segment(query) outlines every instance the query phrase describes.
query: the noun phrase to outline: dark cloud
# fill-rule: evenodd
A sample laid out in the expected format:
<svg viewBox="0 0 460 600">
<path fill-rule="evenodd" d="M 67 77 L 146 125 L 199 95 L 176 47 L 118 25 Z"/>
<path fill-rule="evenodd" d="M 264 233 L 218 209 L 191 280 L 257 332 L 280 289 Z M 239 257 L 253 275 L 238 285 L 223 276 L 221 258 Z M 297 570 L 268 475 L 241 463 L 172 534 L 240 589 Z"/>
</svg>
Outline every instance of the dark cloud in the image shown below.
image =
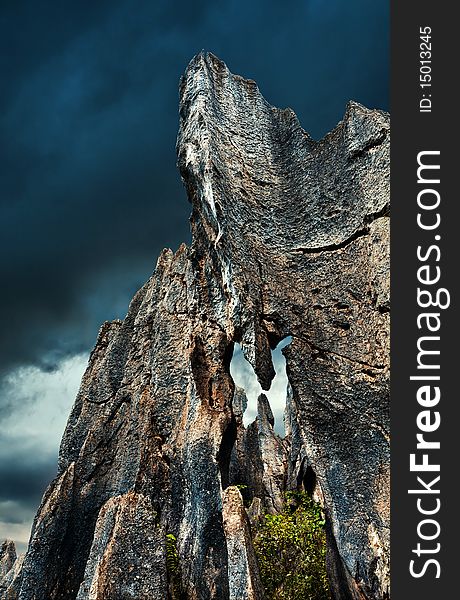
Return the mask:
<svg viewBox="0 0 460 600">
<path fill-rule="evenodd" d="M 56 475 L 57 463 L 55 451 L 45 450 L 38 444 L 18 444 L 18 440 L 11 440 L 9 451 L 5 451 L 5 438 L 0 435 L 0 541 L 5 538 L 14 539 L 18 552 L 24 552 L 26 548 L 32 521 L 46 487 Z"/>
<path fill-rule="evenodd" d="M 155 2 L 138 0 L 134 2 L 8 2 L 2 4 L 1 33 L 2 80 L 1 157 L 1 279 L 3 284 L 0 305 L 4 321 L 0 351 L 1 368 L 27 363 L 51 364 L 56 357 L 88 348 L 93 342 L 100 320 L 123 316 L 129 297 L 150 273 L 161 248 L 188 240 L 188 207 L 175 166 L 178 79 L 192 55 L 203 48 L 211 50 L 226 60 L 233 71 L 255 78 L 270 103 L 293 106 L 304 125 L 316 138 L 322 135 L 342 117 L 346 100 L 353 98 L 371 106 L 388 107 L 387 41 L 388 33 L 388 2 L 299 0 L 284 2 Z M 88 296 L 99 297 L 99 306 L 87 302 Z M 107 273 L 113 274 L 116 285 L 108 286 Z"/>
<path fill-rule="evenodd" d="M 56 475 L 57 467 L 57 460 L 56 449 L 44 444 L 42 439 L 29 439 L 25 436 L 17 435 L 11 436 L 0 433 L 0 542 L 3 537 L 13 538 L 22 543 L 26 543 L 31 523 L 46 487 Z"/>
<path fill-rule="evenodd" d="M 35 454 L 31 457 L 26 455 L 24 451 L 9 457 L 10 460 L 3 460 L 0 464 L 0 502 L 8 500 L 16 502 L 20 505 L 29 508 L 35 509 L 39 503 L 47 484 L 56 476 L 57 464 L 55 453 L 44 454 L 39 448 L 35 448 Z M 14 518 L 10 513 L 7 520 L 14 522 Z"/>
</svg>

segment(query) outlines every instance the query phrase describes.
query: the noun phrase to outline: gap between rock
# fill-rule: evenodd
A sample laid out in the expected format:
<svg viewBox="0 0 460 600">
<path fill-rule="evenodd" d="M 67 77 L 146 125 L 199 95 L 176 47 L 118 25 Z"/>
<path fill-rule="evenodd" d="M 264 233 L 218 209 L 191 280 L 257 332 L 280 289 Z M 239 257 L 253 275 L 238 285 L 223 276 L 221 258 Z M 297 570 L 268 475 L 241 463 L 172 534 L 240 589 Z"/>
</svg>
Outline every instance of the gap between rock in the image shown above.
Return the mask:
<svg viewBox="0 0 460 600">
<path fill-rule="evenodd" d="M 281 350 L 292 342 L 292 337 L 288 336 L 279 342 L 275 349 L 271 351 L 273 365 L 276 373 L 269 390 L 263 391 L 252 366 L 245 358 L 240 344 L 235 343 L 232 358 L 230 364 L 230 373 L 236 386 L 244 389 L 248 402 L 247 407 L 243 415 L 243 423 L 246 428 L 257 417 L 257 399 L 261 393 L 265 394 L 268 399 L 275 419 L 274 430 L 281 437 L 285 436 L 284 414 L 286 403 L 287 388 L 289 383 L 286 372 L 286 360 Z"/>
</svg>

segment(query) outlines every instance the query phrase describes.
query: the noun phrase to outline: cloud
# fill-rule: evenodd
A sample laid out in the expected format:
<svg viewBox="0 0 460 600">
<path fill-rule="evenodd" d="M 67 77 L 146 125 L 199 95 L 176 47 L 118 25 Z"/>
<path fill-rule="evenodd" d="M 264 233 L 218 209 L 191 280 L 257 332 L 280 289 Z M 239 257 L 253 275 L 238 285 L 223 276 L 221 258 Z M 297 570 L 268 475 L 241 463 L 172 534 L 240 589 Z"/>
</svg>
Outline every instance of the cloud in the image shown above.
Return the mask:
<svg viewBox="0 0 460 600">
<path fill-rule="evenodd" d="M 81 378 L 87 363 L 87 355 L 83 354 L 63 359 L 54 371 L 47 372 L 35 367 L 22 367 L 12 372 L 3 381 L 1 390 L 3 401 L 0 415 L 2 424 L 0 432 L 0 538 L 9 537 L 24 545 L 24 536 L 28 537 L 32 520 L 46 487 L 56 475 L 58 448 L 70 410 L 78 389 Z"/>
<path fill-rule="evenodd" d="M 30 517 L 23 523 L 16 523 L 4 522 L 0 515 L 0 540 L 8 539 L 12 539 L 15 543 L 17 553 L 21 554 L 26 552 L 29 540 L 32 520 Z M 2 507 L 0 502 L 0 514 L 1 516 Z"/>
<path fill-rule="evenodd" d="M 62 432 L 68 417 L 69 410 L 78 389 L 88 358 L 85 353 L 64 359 L 55 370 L 50 372 L 44 371 L 36 367 L 21 367 L 9 374 L 3 381 L 1 392 L 5 400 L 2 418 L 2 429 L 0 433 L 2 437 L 14 439 L 23 439 L 26 448 L 31 444 L 40 444 L 44 450 L 55 449 L 55 441 Z M 12 452 L 10 444 L 8 452 Z"/>
</svg>

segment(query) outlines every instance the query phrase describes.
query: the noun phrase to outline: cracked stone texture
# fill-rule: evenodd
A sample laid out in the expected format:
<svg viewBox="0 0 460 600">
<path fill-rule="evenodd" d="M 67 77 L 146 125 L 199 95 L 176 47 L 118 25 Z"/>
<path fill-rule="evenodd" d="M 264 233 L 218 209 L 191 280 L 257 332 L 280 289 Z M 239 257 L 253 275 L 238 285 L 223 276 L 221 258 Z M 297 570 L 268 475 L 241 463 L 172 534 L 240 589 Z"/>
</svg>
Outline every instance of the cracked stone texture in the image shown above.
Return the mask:
<svg viewBox="0 0 460 600">
<path fill-rule="evenodd" d="M 237 487 L 229 486 L 222 493 L 223 508 L 222 512 L 228 555 L 229 600 L 257 600 L 263 597 L 263 591 L 256 559 L 252 545 L 252 539 L 250 523 L 244 506 L 242 497 Z"/>
<path fill-rule="evenodd" d="M 388 598 L 389 346 L 389 116 L 350 102 L 342 122 L 318 143 L 302 129 L 292 111 L 273 108 L 263 99 L 255 83 L 231 74 L 223 63 L 211 54 L 199 54 L 191 61 L 180 85 L 180 127 L 177 144 L 179 168 L 192 206 L 192 246 L 163 251 L 151 278 L 132 300 L 125 320 L 103 324 L 61 443 L 58 475 L 46 492 L 34 523 L 29 548 L 20 575 L 19 600 L 78 600 L 145 597 L 155 585 L 154 598 L 173 597 L 165 568 L 164 538 L 170 532 L 176 537 L 184 599 L 231 599 L 235 581 L 249 581 L 244 559 L 253 553 L 241 507 L 228 511 L 232 454 L 244 401 L 233 403 L 235 387 L 228 371 L 234 342 L 239 342 L 266 391 L 274 375 L 270 349 L 288 334 L 293 342 L 284 349 L 290 386 L 286 418 L 289 433 L 283 443 L 286 482 L 308 488 L 305 472 L 314 473 L 315 491 L 324 503 L 328 533 L 328 570 L 335 599 Z M 269 412 L 261 399 L 258 418 L 269 430 Z M 236 572 L 233 555 L 239 543 L 240 572 Z M 153 566 L 146 582 L 146 562 Z M 262 469 L 271 462 L 266 455 Z"/>
<path fill-rule="evenodd" d="M 14 564 L 17 558 L 16 548 L 14 542 L 11 540 L 5 540 L 2 544 L 0 548 L 0 580 L 10 571 Z"/>
<path fill-rule="evenodd" d="M 286 489 L 286 479 L 289 444 L 282 440 L 274 431 L 274 419 L 268 399 L 264 394 L 259 395 L 257 417 L 246 429 L 242 424 L 242 413 L 238 410 L 244 391 L 237 388 L 233 402 L 233 409 L 237 426 L 236 438 L 230 458 L 229 483 L 242 486 L 241 492 L 247 505 L 251 504 L 255 498 L 259 498 L 264 512 L 275 514 L 283 509 L 283 494 Z"/>
<path fill-rule="evenodd" d="M 102 507 L 97 521 L 92 545 L 85 571 L 85 576 L 78 593 L 77 600 L 88 598 L 92 600 L 117 599 L 122 600 L 132 598 L 139 600 L 150 600 L 156 596 L 158 590 L 165 590 L 167 583 L 165 556 L 165 541 L 160 529 L 155 526 L 155 513 L 148 498 L 131 491 L 124 495 L 112 498 Z"/>
</svg>

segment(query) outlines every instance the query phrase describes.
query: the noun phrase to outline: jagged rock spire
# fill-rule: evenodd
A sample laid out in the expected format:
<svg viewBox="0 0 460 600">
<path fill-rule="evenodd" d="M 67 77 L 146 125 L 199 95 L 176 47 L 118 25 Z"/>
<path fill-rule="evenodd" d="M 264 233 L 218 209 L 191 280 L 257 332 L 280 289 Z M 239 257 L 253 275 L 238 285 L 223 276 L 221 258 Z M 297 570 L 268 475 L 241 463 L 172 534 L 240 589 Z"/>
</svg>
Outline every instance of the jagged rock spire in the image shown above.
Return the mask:
<svg viewBox="0 0 460 600">
<path fill-rule="evenodd" d="M 17 558 L 16 550 L 14 542 L 11 540 L 5 540 L 2 544 L 0 548 L 0 580 L 9 572 Z"/>
<path fill-rule="evenodd" d="M 270 350 L 287 334 L 293 341 L 284 351 L 290 385 L 287 419 L 290 434 L 281 442 L 270 431 L 270 415 L 262 399 L 259 414 L 260 426 L 267 435 L 260 457 L 272 447 L 280 451 L 275 490 L 290 482 L 302 486 L 306 465 L 313 474 L 327 515 L 330 578 L 334 598 L 384 599 L 388 593 L 389 505 L 388 385 L 389 279 L 388 273 L 389 115 L 350 102 L 343 121 L 319 143 L 302 129 L 292 111 L 273 108 L 263 99 L 255 83 L 232 74 L 216 56 L 201 53 L 192 60 L 181 82 L 178 164 L 192 205 L 192 245 L 160 255 L 154 274 L 132 300 L 125 320 L 103 324 L 62 439 L 58 475 L 45 493 L 32 530 L 29 549 L 20 572 L 19 600 L 101 600 L 108 597 L 146 599 L 174 597 L 178 590 L 187 600 L 228 599 L 246 589 L 248 599 L 261 597 L 243 508 L 232 487 L 232 457 L 237 439 L 243 402 L 233 404 L 235 386 L 228 370 L 234 342 L 240 342 L 264 390 L 269 388 L 274 374 Z M 241 544 L 242 569 L 235 589 L 235 573 L 229 559 Z M 263 485 L 264 495 L 274 481 L 270 474 Z M 287 470 L 279 480 L 279 463 Z"/>
</svg>

